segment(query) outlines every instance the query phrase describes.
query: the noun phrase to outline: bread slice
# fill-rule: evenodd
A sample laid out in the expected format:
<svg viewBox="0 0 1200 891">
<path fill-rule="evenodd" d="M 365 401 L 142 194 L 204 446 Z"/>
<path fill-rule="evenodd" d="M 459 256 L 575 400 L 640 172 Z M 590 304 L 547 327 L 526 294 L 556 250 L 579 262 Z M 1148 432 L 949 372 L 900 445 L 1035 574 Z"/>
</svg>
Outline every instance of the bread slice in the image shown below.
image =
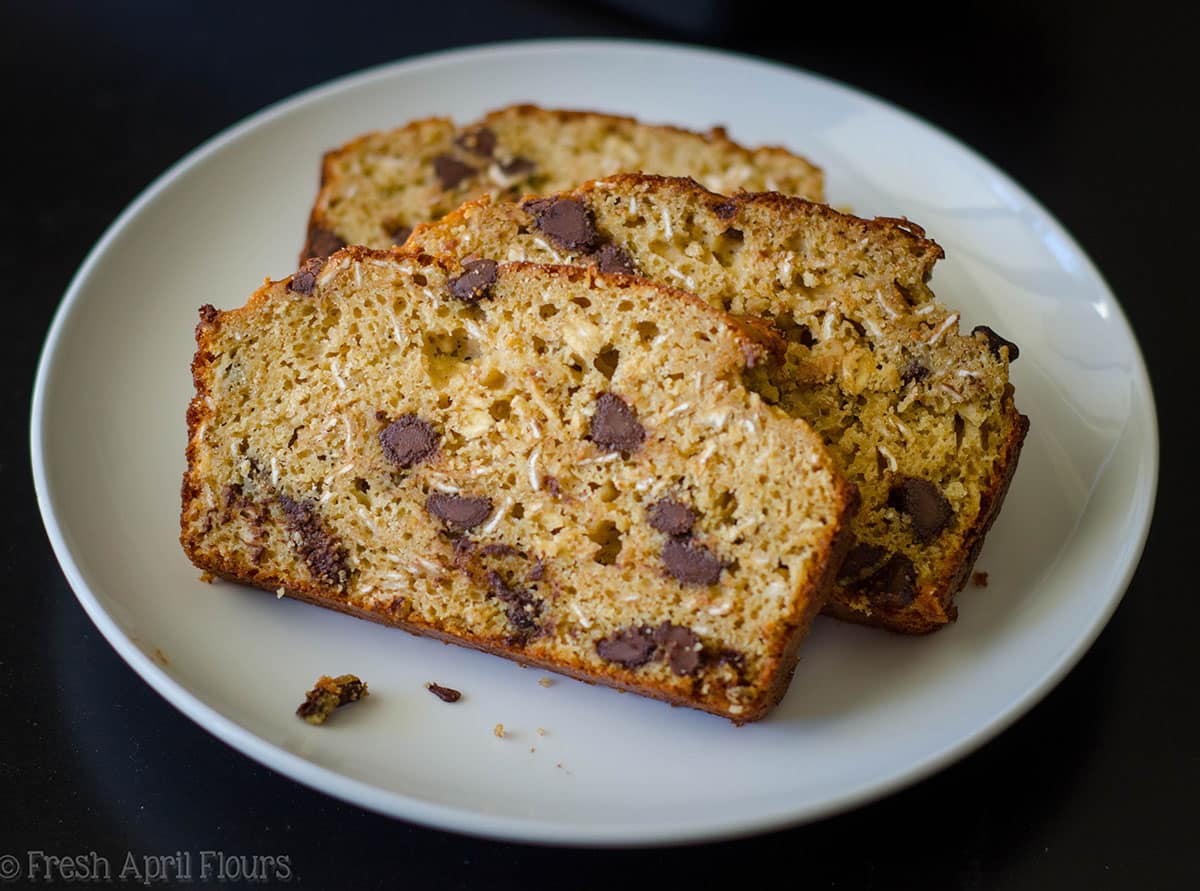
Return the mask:
<svg viewBox="0 0 1200 891">
<path fill-rule="evenodd" d="M 474 262 L 459 270 L 436 259 L 349 248 L 257 291 L 241 310 L 201 310 L 183 496 L 181 544 L 196 565 L 219 575 L 441 639 L 744 721 L 760 719 L 782 695 L 795 664 L 797 645 L 824 601 L 844 548 L 843 528 L 856 500 L 816 433 L 746 388 L 771 362 L 771 338 L 686 295 L 641 280 L 575 268 Z"/>
<path fill-rule="evenodd" d="M 826 611 L 841 618 L 911 633 L 931 631 L 956 617 L 953 597 L 965 583 L 1014 472 L 1029 421 L 1015 409 L 1007 369 L 1018 348 L 986 328 L 960 334 L 959 315 L 936 303 L 927 283 L 942 249 L 908 220 L 859 219 L 817 204 L 775 194 L 719 196 L 686 179 L 618 175 L 552 199 L 502 203 L 483 199 L 466 205 L 438 223 L 418 229 L 408 243 L 413 250 L 590 265 L 633 272 L 692 291 L 715 307 L 769 319 L 788 340 L 787 359 L 772 399 L 790 414 L 807 420 L 821 433 L 864 502 L 852 527 L 856 538 Z"/>
<path fill-rule="evenodd" d="M 486 195 L 516 198 L 523 194 L 568 189 L 600 176 L 626 171 L 691 176 L 716 190 L 772 190 L 822 200 L 822 173 L 807 161 L 779 147 L 747 149 L 731 141 L 721 127 L 700 134 L 672 127 L 642 124 L 630 118 L 587 112 L 542 109 L 527 104 L 495 111 L 462 128 L 445 118 L 420 119 L 396 130 L 367 134 L 324 156 L 320 190 L 313 209 L 301 261 L 313 256 L 326 256 L 346 243 L 385 248 L 402 241 L 416 224 L 437 219 L 466 200 Z"/>
</svg>

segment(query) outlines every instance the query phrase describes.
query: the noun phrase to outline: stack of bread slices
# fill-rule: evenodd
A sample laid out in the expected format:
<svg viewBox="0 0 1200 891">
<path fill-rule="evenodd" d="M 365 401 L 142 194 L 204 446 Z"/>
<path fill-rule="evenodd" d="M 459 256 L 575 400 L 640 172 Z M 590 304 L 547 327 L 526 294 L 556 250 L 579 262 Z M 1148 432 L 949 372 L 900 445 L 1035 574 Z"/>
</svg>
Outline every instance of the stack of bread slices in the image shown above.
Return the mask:
<svg viewBox="0 0 1200 891">
<path fill-rule="evenodd" d="M 214 574 L 540 667 L 748 722 L 763 717 L 787 691 L 802 639 L 819 612 L 904 633 L 925 633 L 946 624 L 1011 480 L 1028 423 L 1015 407 L 1007 369 L 1018 347 L 985 325 L 964 332 L 958 313 L 936 301 L 928 283 L 942 249 L 907 219 L 859 219 L 825 206 L 820 169 L 782 148 L 741 148 L 718 129 L 703 134 L 599 114 L 515 106 L 463 127 L 438 118 L 362 137 L 327 155 L 298 271 L 257 291 L 241 309 L 200 309 L 182 510 L 182 544 L 194 564 Z"/>
</svg>

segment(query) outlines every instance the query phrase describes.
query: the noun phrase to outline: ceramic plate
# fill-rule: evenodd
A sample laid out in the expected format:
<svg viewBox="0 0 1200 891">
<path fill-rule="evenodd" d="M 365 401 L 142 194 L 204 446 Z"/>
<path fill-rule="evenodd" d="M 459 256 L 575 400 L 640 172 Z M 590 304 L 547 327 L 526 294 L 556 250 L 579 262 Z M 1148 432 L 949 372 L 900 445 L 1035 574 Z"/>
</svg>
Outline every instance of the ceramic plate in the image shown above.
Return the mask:
<svg viewBox="0 0 1200 891">
<path fill-rule="evenodd" d="M 1149 525 L 1157 474 L 1156 421 L 1146 370 L 1121 308 L 1090 261 L 1058 223 L 1013 181 L 962 145 L 905 112 L 828 80 L 761 61 L 713 52 L 648 43 L 572 41 L 500 45 L 424 57 L 347 78 L 272 107 L 200 147 L 160 178 L 121 215 L 88 257 L 65 295 L 42 356 L 33 404 L 32 453 L 39 502 L 52 545 L 83 607 L 122 657 L 170 702 L 231 746 L 302 783 L 383 813 L 451 830 L 545 843 L 648 844 L 728 837 L 811 820 L 884 795 L 954 761 L 1000 731 L 1045 694 L 1081 656 L 1111 615 L 1134 571 Z M 744 144 L 785 144 L 826 168 L 829 200 L 864 215 L 904 215 L 920 223 L 947 249 L 932 287 L 961 312 L 965 329 L 986 322 L 1019 342 L 1022 355 L 1013 370 L 1018 405 L 1033 423 L 1007 504 L 978 563 L 991 584 L 962 592 L 959 623 L 927 638 L 909 639 L 820 619 L 805 647 L 790 693 L 768 721 L 739 729 L 720 719 L 564 679 L 542 687 L 540 672 L 231 584 L 203 585 L 176 541 L 194 326 L 199 305 L 240 306 L 265 276 L 280 277 L 294 269 L 323 151 L 362 132 L 440 113 L 463 120 L 516 101 L 617 112 L 693 128 L 723 124 Z M 317 675 L 346 672 L 367 678 L 373 695 L 319 729 L 297 720 L 292 710 Z M 460 704 L 445 706 L 422 687 L 430 679 L 466 692 Z"/>
</svg>

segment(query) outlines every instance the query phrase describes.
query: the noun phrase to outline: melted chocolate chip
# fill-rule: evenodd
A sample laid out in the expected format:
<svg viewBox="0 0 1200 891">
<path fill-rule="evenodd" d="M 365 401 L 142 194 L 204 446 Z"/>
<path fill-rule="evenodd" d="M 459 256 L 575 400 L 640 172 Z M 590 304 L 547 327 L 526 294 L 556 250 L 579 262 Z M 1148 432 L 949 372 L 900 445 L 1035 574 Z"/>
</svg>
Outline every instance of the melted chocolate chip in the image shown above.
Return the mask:
<svg viewBox="0 0 1200 891">
<path fill-rule="evenodd" d="M 378 434 L 385 458 L 393 464 L 403 467 L 410 467 L 430 457 L 438 448 L 439 436 L 431 425 L 414 414 L 406 414 L 392 422 Z"/>
<path fill-rule="evenodd" d="M 671 538 L 665 544 L 662 550 L 662 558 L 670 575 L 685 585 L 712 585 L 718 581 L 724 565 L 720 559 L 706 547 L 687 538 Z"/>
<path fill-rule="evenodd" d="M 279 495 L 278 500 L 288 528 L 298 536 L 297 548 L 314 578 L 334 587 L 340 587 L 348 574 L 346 564 L 347 554 L 337 541 L 324 527 L 312 506 L 295 500 L 286 495 Z"/>
<path fill-rule="evenodd" d="M 479 547 L 477 553 L 481 556 L 523 556 L 519 550 L 510 544 L 502 542 L 494 542 Z"/>
<path fill-rule="evenodd" d="M 728 664 L 740 677 L 744 674 L 746 666 L 746 657 L 744 653 L 733 649 L 726 648 L 719 651 L 715 656 L 715 665 Z"/>
<path fill-rule="evenodd" d="M 723 202 L 713 205 L 712 210 L 717 216 L 724 220 L 731 220 L 737 213 L 738 208 L 735 202 L 730 201 L 728 202 Z"/>
<path fill-rule="evenodd" d="M 601 273 L 616 273 L 630 275 L 638 275 L 637 266 L 627 252 L 617 245 L 611 244 L 605 244 L 595 253 L 594 257 Z"/>
<path fill-rule="evenodd" d="M 696 511 L 684 504 L 669 498 L 664 498 L 651 505 L 647 511 L 648 521 L 651 527 L 670 536 L 682 536 L 690 532 L 697 518 Z"/>
<path fill-rule="evenodd" d="M 497 141 L 494 131 L 485 127 L 469 131 L 463 133 L 455 139 L 455 144 L 472 153 L 484 157 L 491 157 L 494 153 Z"/>
<path fill-rule="evenodd" d="M 890 489 L 887 504 L 911 517 L 914 534 L 921 542 L 928 543 L 935 539 L 945 528 L 953 516 L 953 511 L 948 501 L 935 485 L 926 480 L 913 477 L 904 477 Z"/>
<path fill-rule="evenodd" d="M 462 695 L 461 692 L 453 688 L 445 687 L 433 682 L 428 682 L 425 687 L 442 701 L 448 703 L 453 703 L 459 701 Z"/>
<path fill-rule="evenodd" d="M 499 168 L 502 174 L 508 177 L 526 176 L 532 173 L 536 168 L 535 162 L 525 158 L 518 156 L 507 162 L 500 164 Z"/>
<path fill-rule="evenodd" d="M 390 235 L 392 242 L 396 245 L 402 245 L 406 242 L 413 232 L 413 228 L 409 226 L 401 225 L 393 229 Z"/>
<path fill-rule="evenodd" d="M 590 422 L 589 435 L 592 441 L 605 450 L 628 452 L 636 450 L 645 439 L 645 430 L 637 420 L 634 412 L 622 398 L 610 392 L 604 392 L 597 398 L 595 410 Z"/>
<path fill-rule="evenodd" d="M 992 353 L 1002 359 L 1001 348 L 1006 346 L 1008 350 L 1008 361 L 1013 363 L 1019 356 L 1019 349 L 1017 345 L 1003 337 L 987 325 L 979 325 L 972 329 L 972 335 L 983 334 Z"/>
<path fill-rule="evenodd" d="M 318 276 L 325 263 L 325 257 L 313 257 L 303 262 L 298 272 L 294 274 L 287 286 L 288 291 L 304 295 L 311 294 L 315 287 Z"/>
<path fill-rule="evenodd" d="M 663 654 L 674 673 L 681 676 L 691 675 L 699 668 L 701 660 L 700 639 L 691 629 L 669 623 L 664 623 L 654 630 L 653 637 L 656 644 L 662 648 Z"/>
<path fill-rule="evenodd" d="M 476 168 L 470 166 L 447 154 L 443 154 L 434 159 L 434 171 L 444 191 L 457 187 L 461 182 L 477 173 Z"/>
<path fill-rule="evenodd" d="M 590 212 L 583 204 L 572 199 L 558 198 L 540 202 L 529 202 L 525 207 L 535 214 L 535 225 L 553 242 L 560 248 L 573 251 L 583 251 L 590 250 L 596 245 L 598 234 L 593 223 Z"/>
<path fill-rule="evenodd" d="M 908 362 L 901 371 L 900 375 L 903 383 L 908 384 L 925 380 L 930 374 L 929 369 L 914 359 Z"/>
<path fill-rule="evenodd" d="M 656 655 L 657 645 L 649 628 L 643 627 L 631 627 L 613 633 L 608 637 L 598 641 L 596 646 L 598 654 L 604 659 L 627 668 L 636 668 L 649 662 Z"/>
<path fill-rule="evenodd" d="M 901 554 L 895 554 L 879 569 L 862 582 L 862 589 L 873 606 L 888 609 L 901 609 L 911 604 L 916 597 L 916 572 L 912 560 Z"/>
<path fill-rule="evenodd" d="M 426 501 L 427 511 L 443 520 L 450 526 L 464 530 L 473 528 L 486 520 L 492 512 L 492 501 L 486 497 L 471 497 L 448 493 L 434 492 L 429 495 Z"/>
<path fill-rule="evenodd" d="M 346 242 L 329 230 L 319 226 L 310 227 L 307 250 L 307 254 L 309 258 L 327 257 L 346 246 Z"/>
<path fill-rule="evenodd" d="M 520 639 L 527 639 L 535 635 L 539 630 L 538 621 L 543 605 L 542 601 L 527 591 L 508 585 L 497 571 L 491 570 L 487 574 L 489 596 L 494 597 L 505 604 L 505 614 L 510 624 L 517 632 Z"/>
<path fill-rule="evenodd" d="M 845 558 L 838 572 L 837 580 L 842 582 L 855 580 L 868 570 L 873 568 L 882 562 L 888 553 L 885 548 L 865 542 L 860 542 L 852 546 Z"/>
<path fill-rule="evenodd" d="M 497 262 L 487 258 L 466 262 L 463 267 L 464 272 L 448 281 L 448 290 L 453 297 L 467 303 L 475 303 L 484 298 L 490 296 L 490 290 L 497 277 Z"/>
</svg>

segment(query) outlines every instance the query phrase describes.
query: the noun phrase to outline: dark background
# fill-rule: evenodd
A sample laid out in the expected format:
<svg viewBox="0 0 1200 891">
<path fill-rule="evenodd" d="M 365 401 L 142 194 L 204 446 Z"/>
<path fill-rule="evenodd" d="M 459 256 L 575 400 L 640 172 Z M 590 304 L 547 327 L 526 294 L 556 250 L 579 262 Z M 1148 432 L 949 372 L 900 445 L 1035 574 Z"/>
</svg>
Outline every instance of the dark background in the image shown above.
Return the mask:
<svg viewBox="0 0 1200 891">
<path fill-rule="evenodd" d="M 1196 681 L 1200 598 L 1190 560 L 1196 537 L 1194 352 L 1197 238 L 1197 15 L 1167 3 L 1003 3 L 978 10 L 966 3 L 789 5 L 787 12 L 759 2 L 638 3 L 454 2 L 428 4 L 208 3 L 8 4 L 0 17 L 0 63 L 4 72 L 0 273 L 7 297 L 0 422 L 0 576 L 6 596 L 0 609 L 0 853 L 96 851 L 119 863 L 126 850 L 150 854 L 199 849 L 288 854 L 297 881 L 308 887 L 706 887 L 780 866 L 797 886 L 816 888 L 1198 888 L 1196 799 L 1200 798 Z M 338 75 L 426 51 L 504 39 L 583 35 L 678 39 L 747 51 L 830 75 L 906 107 L 976 148 L 1033 192 L 1084 245 L 1120 297 L 1145 350 L 1157 394 L 1163 446 L 1159 508 L 1141 566 L 1114 620 L 1072 674 L 1025 718 L 980 751 L 923 783 L 844 816 L 759 838 L 691 848 L 621 852 L 554 850 L 476 840 L 392 821 L 325 797 L 270 772 L 215 740 L 170 707 L 119 660 L 80 609 L 54 561 L 36 511 L 28 462 L 28 407 L 38 350 L 58 300 L 92 243 L 143 187 L 198 143 L 265 105 Z"/>
</svg>

